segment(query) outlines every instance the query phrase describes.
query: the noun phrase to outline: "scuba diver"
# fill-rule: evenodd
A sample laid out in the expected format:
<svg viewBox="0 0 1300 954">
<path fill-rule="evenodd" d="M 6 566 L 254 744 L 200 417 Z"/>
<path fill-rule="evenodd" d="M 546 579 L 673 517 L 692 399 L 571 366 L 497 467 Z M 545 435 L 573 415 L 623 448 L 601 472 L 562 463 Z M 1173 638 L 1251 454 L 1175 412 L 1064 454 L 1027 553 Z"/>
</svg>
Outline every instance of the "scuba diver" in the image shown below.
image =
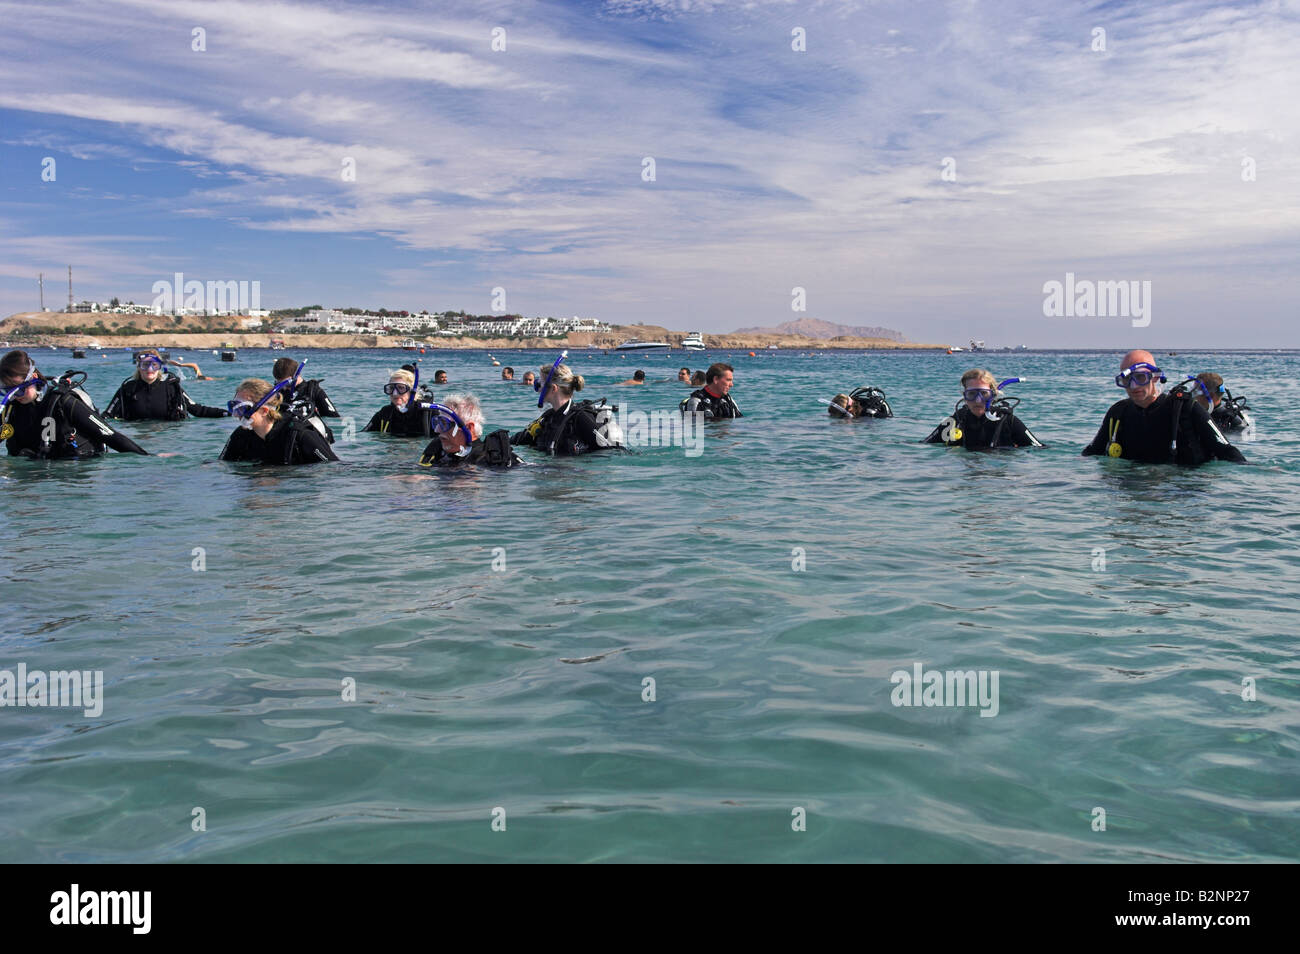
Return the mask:
<svg viewBox="0 0 1300 954">
<path fill-rule="evenodd" d="M 156 351 L 147 351 L 139 355 L 133 376 L 124 381 L 112 398 L 105 412 L 105 417 L 129 420 L 160 420 L 181 421 L 191 415 L 198 417 L 226 417 L 226 409 L 201 405 L 188 396 L 177 376 L 167 370 L 162 358 Z"/>
<path fill-rule="evenodd" d="M 0 384 L 4 385 L 0 399 L 0 440 L 4 440 L 9 455 L 41 459 L 73 459 L 101 455 L 107 447 L 120 452 L 147 455 L 147 451 L 103 421 L 92 400 L 81 386 L 87 378 L 84 371 L 68 371 L 61 377 L 53 380 L 43 377 L 26 351 L 12 350 L 0 360 Z"/>
<path fill-rule="evenodd" d="M 1003 394 L 1002 389 L 1009 384 L 1025 382 L 1024 378 L 1008 378 L 997 384 L 991 373 L 983 369 L 971 369 L 963 374 L 961 380 L 963 399 L 957 403 L 954 413 L 942 421 L 921 443 L 941 443 L 947 446 L 960 445 L 970 450 L 1010 447 L 1040 447 L 1044 446 L 1014 413 L 1020 399 Z"/>
<path fill-rule="evenodd" d="M 568 356 L 565 350 L 551 367 L 540 367 L 540 375 L 533 385 L 539 396 L 537 406 L 541 408 L 550 403 L 541 416 L 510 438 L 510 444 L 532 446 L 549 454 L 571 456 L 624 446 L 623 435 L 614 416 L 615 407 L 607 406 L 603 397 L 599 403 L 588 400 L 573 402 L 574 393 L 583 389 L 585 380 L 561 362 Z"/>
<path fill-rule="evenodd" d="M 320 385 L 320 379 L 301 381 L 301 372 L 307 361 L 299 363 L 291 358 L 283 357 L 276 360 L 273 366 L 273 376 L 277 384 L 289 379 L 288 400 L 292 403 L 304 404 L 310 406 L 317 416 L 337 418 L 342 417 Z"/>
<path fill-rule="evenodd" d="M 276 361 L 274 367 L 275 373 L 284 375 L 276 381 L 282 415 L 309 423 L 332 445 L 335 441 L 335 436 L 322 416 L 341 417 L 319 384 L 319 379 L 302 381 L 302 373 L 309 358 L 295 365 L 292 359 L 282 359 Z M 288 362 L 292 367 L 285 369 L 281 362 Z M 321 407 L 328 408 L 328 413 L 322 412 Z"/>
<path fill-rule="evenodd" d="M 1203 372 L 1193 377 L 1189 375 L 1187 380 L 1174 389 L 1193 387 L 1190 383 L 1193 379 L 1201 384 L 1192 394 L 1199 404 L 1209 412 L 1212 421 L 1222 432 L 1243 430 L 1248 431 L 1254 428 L 1254 419 L 1247 413 L 1250 409 L 1244 396 L 1236 397 L 1225 387 L 1221 376 L 1213 372 Z"/>
<path fill-rule="evenodd" d="M 418 365 L 407 365 L 390 374 L 388 383 L 383 388 L 384 393 L 389 396 L 390 403 L 374 414 L 363 431 L 375 431 L 397 437 L 429 437 L 433 434 L 431 416 L 433 396 L 428 390 L 419 386 Z"/>
<path fill-rule="evenodd" d="M 697 390 L 681 402 L 680 407 L 683 413 L 703 412 L 705 420 L 744 417 L 729 393 L 733 385 L 734 369 L 729 364 L 715 363 L 709 367 L 704 376 L 705 382 L 704 387 Z"/>
<path fill-rule="evenodd" d="M 1161 395 L 1159 385 L 1167 380 L 1148 351 L 1136 350 L 1126 354 L 1114 382 L 1129 395 L 1109 408 L 1093 441 L 1082 450 L 1083 456 L 1102 455 L 1147 463 L 1175 463 L 1185 466 L 1195 466 L 1211 459 L 1245 463 L 1246 459 L 1223 435 L 1211 420 L 1209 413 L 1199 402 L 1189 399 L 1187 391 L 1177 389 Z"/>
<path fill-rule="evenodd" d="M 509 433 L 503 428 L 483 436 L 483 414 L 478 400 L 474 396 L 453 394 L 445 397 L 443 403 L 431 403 L 432 430 L 436 436 L 426 447 L 419 462 L 421 466 L 457 466 L 465 464 L 506 468 L 523 463 L 522 459 L 512 451 Z"/>
<path fill-rule="evenodd" d="M 228 402 L 229 413 L 241 423 L 231 434 L 218 459 L 225 461 L 251 461 L 277 465 L 309 464 L 324 461 L 338 461 L 328 441 L 314 424 L 312 419 L 287 409 L 282 414 L 283 394 L 289 387 L 288 378 L 273 386 L 262 379 L 246 379 L 237 387 L 234 400 Z"/>
<path fill-rule="evenodd" d="M 883 390 L 875 387 L 861 387 L 848 394 L 837 394 L 830 401 L 818 400 L 828 405 L 828 414 L 833 417 L 844 419 L 854 419 L 866 417 L 875 418 L 886 418 L 894 416 Z"/>
<path fill-rule="evenodd" d="M 196 380 L 216 380 L 209 376 L 203 375 L 199 367 L 196 363 L 184 362 L 170 357 L 167 362 L 168 366 L 174 368 L 187 368 L 194 371 Z"/>
</svg>

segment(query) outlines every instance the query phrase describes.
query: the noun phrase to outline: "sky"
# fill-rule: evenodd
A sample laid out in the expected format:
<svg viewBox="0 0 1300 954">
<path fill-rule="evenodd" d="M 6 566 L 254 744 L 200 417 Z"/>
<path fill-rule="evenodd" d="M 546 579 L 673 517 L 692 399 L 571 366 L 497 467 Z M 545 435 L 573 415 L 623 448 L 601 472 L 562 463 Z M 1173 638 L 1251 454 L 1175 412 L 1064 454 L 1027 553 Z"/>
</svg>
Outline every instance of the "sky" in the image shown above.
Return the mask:
<svg viewBox="0 0 1300 954">
<path fill-rule="evenodd" d="M 309 305 L 489 313 L 498 287 L 508 311 L 718 332 L 806 317 L 896 329 L 916 342 L 1042 347 L 1300 348 L 1296 271 L 1300 252 L 1300 1 L 1247 3 L 1174 2 L 647 0 L 299 3 L 276 0 L 0 0 L 0 316 L 38 308 L 37 273 L 45 272 L 47 305 L 65 303 L 70 263 L 76 298 L 152 301 L 157 280 L 259 281 L 263 308 Z M 1046 282 L 1151 282 L 1146 317 L 1045 316 Z"/>
</svg>

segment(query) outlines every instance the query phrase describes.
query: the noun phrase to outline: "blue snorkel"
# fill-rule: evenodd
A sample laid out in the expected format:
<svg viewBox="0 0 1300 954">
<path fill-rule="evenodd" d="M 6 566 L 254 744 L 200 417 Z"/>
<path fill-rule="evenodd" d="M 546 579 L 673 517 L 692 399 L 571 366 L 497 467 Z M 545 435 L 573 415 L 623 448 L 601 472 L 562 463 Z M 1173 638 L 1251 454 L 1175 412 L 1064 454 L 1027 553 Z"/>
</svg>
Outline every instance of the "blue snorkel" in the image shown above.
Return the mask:
<svg viewBox="0 0 1300 954">
<path fill-rule="evenodd" d="M 567 356 L 567 349 L 554 361 L 544 385 L 535 380 L 534 384 L 535 390 L 539 392 L 537 404 L 539 410 L 543 408 L 546 395 L 552 383 L 555 373 L 559 366 Z"/>
<path fill-rule="evenodd" d="M 435 402 L 428 405 L 431 410 L 434 421 L 433 431 L 440 434 L 449 430 L 454 436 L 456 426 L 466 433 L 467 443 L 472 442 L 472 434 L 467 424 L 461 419 L 457 413 L 447 406 Z M 452 426 L 439 426 L 444 419 L 450 419 Z"/>
<path fill-rule="evenodd" d="M 1179 383 L 1174 389 L 1175 392 L 1190 392 L 1190 384 L 1194 383 L 1199 389 L 1206 399 L 1212 409 L 1214 403 L 1213 398 L 1207 385 L 1196 376 L 1190 374 L 1185 377 L 1184 381 Z M 1219 391 L 1223 390 L 1221 385 Z"/>
<path fill-rule="evenodd" d="M 398 413 L 407 413 L 416 402 L 419 385 L 419 377 L 418 358 L 413 362 L 414 372 L 414 380 L 409 397 L 406 404 L 397 406 Z"/>
<path fill-rule="evenodd" d="M 292 379 L 285 379 L 271 387 L 267 394 L 256 403 L 234 400 L 227 402 L 227 411 L 229 415 L 238 419 L 242 422 L 251 420 L 254 414 L 265 406 L 275 394 L 287 388 L 287 393 L 291 395 L 293 386 Z"/>
<path fill-rule="evenodd" d="M 464 447 L 455 455 L 461 457 L 467 456 L 472 450 L 474 439 L 471 429 L 457 413 L 445 405 L 434 402 L 428 405 L 431 413 L 431 427 L 434 433 L 440 437 L 444 434 L 454 438 L 458 427 L 464 434 Z"/>
<path fill-rule="evenodd" d="M 1001 420 L 1001 413 L 1012 413 L 1019 402 L 1018 398 L 1003 395 L 1003 388 L 1011 384 L 1022 383 L 1027 383 L 1028 379 L 1020 377 L 1010 377 L 999 382 L 993 390 L 989 398 L 985 403 L 985 412 L 991 420 Z M 999 403 L 999 411 L 995 414 L 992 410 L 992 405 L 996 399 Z"/>
<path fill-rule="evenodd" d="M 297 381 L 309 359 L 304 359 L 298 365 L 293 374 L 287 379 L 288 385 L 286 395 L 286 401 L 292 400 Z M 275 387 L 279 387 L 278 383 Z"/>
<path fill-rule="evenodd" d="M 34 367 L 27 378 L 18 384 L 6 390 L 3 398 L 0 398 L 0 409 L 5 408 L 13 396 L 19 392 L 33 385 L 37 387 L 38 392 L 48 385 L 45 379 L 36 376 L 35 368 Z"/>
</svg>

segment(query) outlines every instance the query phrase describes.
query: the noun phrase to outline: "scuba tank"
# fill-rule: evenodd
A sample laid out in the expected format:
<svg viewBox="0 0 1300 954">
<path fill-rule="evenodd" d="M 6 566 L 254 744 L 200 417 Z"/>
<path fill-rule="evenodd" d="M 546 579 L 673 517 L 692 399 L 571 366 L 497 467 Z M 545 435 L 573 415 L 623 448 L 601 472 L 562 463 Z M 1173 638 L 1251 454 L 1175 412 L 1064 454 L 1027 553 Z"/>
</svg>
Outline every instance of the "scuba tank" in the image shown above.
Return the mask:
<svg viewBox="0 0 1300 954">
<path fill-rule="evenodd" d="M 592 419 L 598 449 L 623 448 L 625 443 L 625 437 L 615 415 L 618 409 L 618 405 L 608 405 L 605 398 L 601 398 L 598 402 L 589 399 L 576 403 L 570 411 L 568 416 L 570 420 L 566 422 L 556 440 L 557 445 L 562 440 L 566 432 L 571 428 L 574 415 L 580 414 L 589 415 Z"/>
<path fill-rule="evenodd" d="M 95 456 L 106 448 L 102 438 L 112 433 L 111 429 L 104 435 L 80 435 L 76 431 L 69 412 L 67 401 L 81 401 L 93 416 L 98 418 L 100 413 L 92 398 L 82 387 L 88 376 L 86 372 L 78 370 L 68 370 L 62 375 L 49 381 L 45 400 L 49 400 L 49 417 L 53 419 L 55 426 L 51 435 L 47 428 L 42 428 L 42 440 L 35 457 L 42 458 Z"/>
<path fill-rule="evenodd" d="M 308 400 L 291 402 L 282 412 L 283 416 L 289 420 L 291 426 L 298 427 L 308 426 L 314 429 L 332 445 L 335 440 L 332 431 L 315 410 L 314 406 Z"/>
<path fill-rule="evenodd" d="M 549 446 L 533 445 L 553 455 L 557 447 L 564 444 L 566 437 L 578 415 L 590 416 L 597 444 L 592 450 L 607 449 L 621 449 L 625 447 L 625 437 L 616 417 L 617 405 L 608 405 L 603 397 L 600 401 L 586 400 L 572 403 L 567 415 Z M 511 443 L 521 443 L 534 442 L 540 434 L 547 415 L 546 413 L 529 424 L 522 432 L 511 439 Z M 548 414 L 559 413 L 548 410 Z"/>
<path fill-rule="evenodd" d="M 861 409 L 861 417 L 888 418 L 894 416 L 885 394 L 880 388 L 870 386 L 856 389 L 849 396 L 851 400 L 856 401 Z"/>
</svg>

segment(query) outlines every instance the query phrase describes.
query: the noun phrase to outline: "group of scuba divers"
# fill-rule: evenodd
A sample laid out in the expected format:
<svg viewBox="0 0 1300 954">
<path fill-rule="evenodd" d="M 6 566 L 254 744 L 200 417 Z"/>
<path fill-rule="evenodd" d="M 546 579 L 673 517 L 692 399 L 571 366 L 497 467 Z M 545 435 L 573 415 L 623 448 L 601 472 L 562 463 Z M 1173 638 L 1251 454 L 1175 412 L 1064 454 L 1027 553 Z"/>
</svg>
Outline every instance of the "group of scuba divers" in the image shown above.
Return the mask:
<svg viewBox="0 0 1300 954">
<path fill-rule="evenodd" d="M 142 454 L 149 453 L 104 420 L 182 420 L 188 417 L 233 417 L 238 421 L 218 459 L 288 465 L 337 460 L 327 419 L 341 417 L 317 379 L 303 378 L 305 363 L 281 357 L 273 365 L 274 383 L 253 377 L 240 382 L 226 408 L 207 407 L 192 400 L 159 352 L 138 353 L 135 374 L 121 385 L 102 416 L 84 389 L 85 371 L 69 371 L 56 379 L 42 375 L 27 352 L 13 349 L 0 359 L 0 435 L 10 455 L 42 459 L 83 458 L 113 451 Z M 420 465 L 511 467 L 523 462 L 511 448 L 525 445 L 552 455 L 570 456 L 625 447 L 613 405 L 574 398 L 586 383 L 565 364 L 566 350 L 550 365 L 525 374 L 523 383 L 533 385 L 541 415 L 517 434 L 502 429 L 485 434 L 482 406 L 472 394 L 448 394 L 438 401 L 419 379 L 418 362 L 392 372 L 382 390 L 390 402 L 375 413 L 363 430 L 398 437 L 427 439 Z M 1222 432 L 1253 428 L 1245 398 L 1232 396 L 1217 373 L 1190 375 L 1165 394 L 1159 387 L 1168 380 L 1147 351 L 1128 352 L 1114 381 L 1127 395 L 1108 410 L 1096 437 L 1082 452 L 1149 463 L 1199 464 L 1212 459 L 1246 462 Z M 1044 446 L 1015 413 L 1019 401 L 1002 390 L 1025 379 L 996 380 L 986 369 L 972 369 L 961 376 L 962 401 L 922 442 L 976 449 Z M 680 412 L 711 420 L 743 417 L 731 394 L 735 369 L 716 362 L 698 380 L 684 367 L 677 380 L 689 385 L 704 384 L 680 402 Z M 830 415 L 845 419 L 894 417 L 883 390 L 866 386 L 824 402 Z M 446 383 L 445 372 L 439 372 L 434 383 Z"/>
<path fill-rule="evenodd" d="M 1191 467 L 1213 459 L 1245 463 L 1242 453 L 1224 436 L 1224 432 L 1243 431 L 1249 436 L 1254 426 L 1245 397 L 1231 395 L 1219 374 L 1210 371 L 1188 376 L 1164 394 L 1159 386 L 1169 381 L 1148 351 L 1134 350 L 1125 355 L 1114 381 L 1128 395 L 1110 407 L 1094 439 L 1082 450 L 1083 457 L 1101 455 L 1147 463 L 1174 463 Z M 998 382 L 989 371 L 973 368 L 961 376 L 962 398 L 951 415 L 939 424 L 922 442 L 980 450 L 1009 447 L 1040 447 L 1045 446 L 1014 413 L 1020 400 L 1005 393 L 1003 389 L 1026 379 L 1015 377 Z M 869 386 L 824 402 L 832 416 L 847 418 L 894 416 L 882 390 Z"/>
</svg>

